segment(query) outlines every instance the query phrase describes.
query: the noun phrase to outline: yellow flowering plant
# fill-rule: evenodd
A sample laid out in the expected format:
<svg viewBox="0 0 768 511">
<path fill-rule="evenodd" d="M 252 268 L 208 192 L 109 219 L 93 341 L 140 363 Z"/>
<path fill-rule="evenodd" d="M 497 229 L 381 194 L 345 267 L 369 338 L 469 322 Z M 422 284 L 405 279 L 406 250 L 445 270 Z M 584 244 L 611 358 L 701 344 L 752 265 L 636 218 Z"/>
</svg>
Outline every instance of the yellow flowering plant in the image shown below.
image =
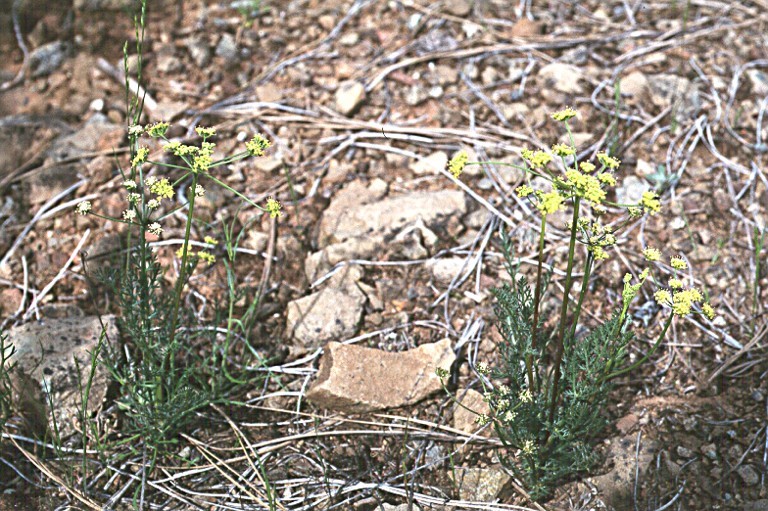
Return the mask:
<svg viewBox="0 0 768 511">
<path fill-rule="evenodd" d="M 571 144 L 557 144 L 549 151 L 522 149 L 523 165 L 520 169 L 547 185 L 543 187 L 528 181 L 515 189 L 519 197 L 530 202 L 540 217 L 536 279 L 533 287 L 517 272 L 519 261 L 514 258 L 510 241 L 502 231 L 502 248 L 512 283 L 494 289 L 497 324 L 504 340 L 499 345 L 500 361 L 492 371 L 486 366 L 477 368 L 491 412 L 478 418 L 479 424 L 492 424 L 505 448 L 499 459 L 526 483 L 533 498 L 545 498 L 558 480 L 588 469 L 596 459 L 590 442 L 606 423 L 605 408 L 613 380 L 641 366 L 654 354 L 661 344 L 674 318 L 696 313 L 712 319 L 714 312 L 701 291 L 686 284 L 686 280 L 680 273 L 688 267 L 684 257 L 674 256 L 668 260 L 672 275 L 663 288 L 655 276 L 655 270 L 662 260 L 662 252 L 652 247 L 643 249 L 643 256 L 650 265 L 634 276 L 628 273 L 624 278 L 620 305 L 608 320 L 590 331 L 578 328 L 591 277 L 597 263 L 608 258 L 620 231 L 643 214 L 653 215 L 661 211 L 660 199 L 653 191 L 645 192 L 638 204 L 619 204 L 609 201 L 621 161 L 606 153 L 597 153 L 595 161 L 579 161 L 569 123 L 577 114 L 572 108 L 551 115 L 553 119 L 564 124 Z M 563 298 L 560 304 L 556 327 L 551 331 L 544 331 L 540 302 L 552 275 L 543 273 L 546 231 L 550 215 L 570 209 L 570 219 L 566 224 L 569 234 Z M 655 294 L 656 303 L 670 311 L 660 334 L 648 352 L 633 364 L 626 366 L 627 350 L 632 339 L 630 306 L 647 280 L 660 287 Z M 622 220 L 608 225 L 601 220 L 608 210 L 607 206 L 624 208 L 628 215 Z M 583 248 L 581 284 L 575 300 L 570 297 L 575 281 L 578 245 Z M 449 170 L 471 163 L 457 157 L 449 163 Z"/>
<path fill-rule="evenodd" d="M 216 128 L 199 126 L 194 130 L 200 138 L 195 144 L 168 139 L 169 124 L 163 121 L 141 126 L 143 101 L 128 94 L 128 136 L 130 151 L 130 169 L 120 169 L 127 208 L 116 218 L 97 213 L 89 200 L 80 203 L 74 208 L 77 215 L 91 215 L 128 225 L 126 257 L 120 268 L 111 269 L 103 278 L 115 292 L 117 305 L 120 309 L 121 343 L 117 345 L 106 344 L 103 361 L 120 388 L 119 408 L 127 415 L 128 434 L 145 441 L 154 452 L 175 442 L 174 433 L 187 425 L 195 410 L 211 402 L 226 378 L 231 382 L 235 380 L 227 371 L 228 348 L 233 335 L 229 331 L 223 343 L 214 338 L 204 361 L 192 349 L 192 330 L 183 326 L 193 321 L 182 305 L 182 295 L 192 273 L 200 262 L 210 265 L 215 263 L 215 239 L 206 236 L 205 243 L 191 241 L 198 199 L 205 196 L 207 186 L 221 186 L 245 203 L 275 218 L 283 215 L 280 203 L 272 196 L 262 206 L 226 184 L 216 173 L 222 167 L 242 159 L 263 156 L 271 144 L 264 136 L 257 134 L 247 141 L 241 151 L 227 157 L 218 158 L 215 153 Z M 177 255 L 179 262 L 175 284 L 167 285 L 152 242 L 166 234 L 166 219 L 179 213 L 184 218 L 183 235 Z M 142 0 L 137 18 L 137 52 L 140 57 L 147 2 Z M 160 141 L 163 151 L 154 151 L 144 142 L 150 139 Z M 234 284 L 234 277 L 228 274 L 228 284 Z M 230 306 L 229 327 L 234 323 Z M 127 77 L 127 46 L 124 52 Z M 139 57 L 139 78 L 142 61 Z"/>
</svg>

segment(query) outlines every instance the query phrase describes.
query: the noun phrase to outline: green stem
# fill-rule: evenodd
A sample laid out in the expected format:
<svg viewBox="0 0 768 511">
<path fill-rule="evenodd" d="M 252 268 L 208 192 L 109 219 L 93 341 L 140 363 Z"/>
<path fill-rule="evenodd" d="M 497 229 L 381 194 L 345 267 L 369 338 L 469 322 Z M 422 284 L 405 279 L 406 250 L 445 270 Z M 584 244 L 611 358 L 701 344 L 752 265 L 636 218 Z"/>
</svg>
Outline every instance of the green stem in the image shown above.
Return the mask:
<svg viewBox="0 0 768 511">
<path fill-rule="evenodd" d="M 193 180 L 188 193 L 189 210 L 187 215 L 184 239 L 184 243 L 182 248 L 181 267 L 174 294 L 174 301 L 172 311 L 171 327 L 169 331 L 171 336 L 171 342 L 175 342 L 175 334 L 177 323 L 181 295 L 185 284 L 187 264 L 189 255 L 189 242 L 193 218 L 195 199 L 195 190 L 199 178 L 198 174 L 193 174 Z M 161 366 L 161 375 L 165 367 L 170 367 L 170 357 L 171 351 L 168 350 Z"/>
<path fill-rule="evenodd" d="M 661 344 L 672 321 L 675 314 L 671 314 L 665 324 L 663 329 L 651 350 L 639 360 L 626 368 L 621 369 L 609 374 L 602 378 L 601 384 L 609 380 L 633 370 L 649 359 L 649 357 L 653 355 Z"/>
<path fill-rule="evenodd" d="M 584 299 L 585 298 L 589 281 L 593 267 L 594 258 L 592 252 L 588 252 L 580 293 L 576 309 L 575 308 L 569 339 L 574 339 L 576 330 L 580 316 Z"/>
<path fill-rule="evenodd" d="M 550 424 L 554 423 L 556 406 L 559 396 L 559 383 L 561 376 L 561 367 L 563 355 L 565 333 L 569 295 L 572 282 L 572 274 L 574 263 L 575 242 L 576 242 L 578 216 L 580 204 L 580 197 L 575 197 L 574 202 L 571 230 L 571 234 L 566 272 L 566 280 L 563 300 L 561 305 L 559 331 L 554 362 L 554 374 L 550 406 L 549 419 Z M 549 436 L 549 430 L 546 435 Z"/>
<path fill-rule="evenodd" d="M 539 319 L 542 279 L 542 272 L 544 248 L 547 214 L 542 214 L 539 240 L 536 284 L 534 298 L 534 312 L 532 328 L 532 338 L 531 345 L 533 350 L 537 350 L 537 334 Z M 528 373 L 529 385 L 533 393 L 534 385 L 532 366 L 532 354 L 528 354 L 526 358 L 526 365 Z"/>
</svg>

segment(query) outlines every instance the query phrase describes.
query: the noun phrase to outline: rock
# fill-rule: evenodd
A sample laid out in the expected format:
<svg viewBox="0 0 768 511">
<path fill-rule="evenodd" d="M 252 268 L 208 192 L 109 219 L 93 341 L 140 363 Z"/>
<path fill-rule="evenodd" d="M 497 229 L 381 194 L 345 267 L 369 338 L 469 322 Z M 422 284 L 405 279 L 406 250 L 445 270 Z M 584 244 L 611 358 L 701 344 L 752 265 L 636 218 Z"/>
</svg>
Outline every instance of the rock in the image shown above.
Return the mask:
<svg viewBox="0 0 768 511">
<path fill-rule="evenodd" d="M 644 99 L 646 99 L 650 89 L 648 78 L 642 73 L 638 71 L 634 71 L 625 77 L 621 78 L 619 85 L 621 96 L 626 99 L 628 103 L 633 104 Z"/>
<path fill-rule="evenodd" d="M 409 169 L 413 171 L 417 176 L 426 175 L 432 175 L 439 174 L 440 169 L 445 169 L 448 162 L 448 157 L 446 153 L 442 151 L 438 151 L 427 156 L 415 161 L 409 165 Z"/>
<path fill-rule="evenodd" d="M 541 35 L 543 32 L 544 26 L 543 22 L 531 20 L 525 17 L 522 17 L 516 21 L 512 27 L 511 32 L 512 37 L 525 38 L 535 37 Z"/>
<path fill-rule="evenodd" d="M 30 323 L 9 329 L 9 340 L 16 350 L 9 363 L 17 363 L 13 376 L 16 389 L 26 389 L 17 401 L 18 411 L 37 432 L 44 431 L 48 424 L 48 413 L 44 411 L 49 399 L 40 397 L 41 389 L 51 393 L 50 399 L 56 406 L 53 412 L 62 438 L 75 433 L 81 401 L 74 361 L 77 357 L 84 379 L 89 377 L 90 355 L 97 347 L 102 330 L 101 323 L 97 316 L 60 319 L 47 319 L 42 323 Z M 97 364 L 88 402 L 88 411 L 96 411 L 105 399 L 109 377 L 106 369 L 102 364 Z M 118 335 L 115 316 L 103 316 L 102 320 L 106 329 L 106 342 L 115 341 Z M 40 424 L 43 416 L 46 422 Z"/>
<path fill-rule="evenodd" d="M 642 197 L 643 193 L 651 189 L 650 185 L 647 181 L 631 175 L 624 178 L 621 185 L 615 189 L 617 203 L 625 205 L 632 204 L 637 204 Z"/>
<path fill-rule="evenodd" d="M 205 37 L 201 35 L 197 35 L 192 37 L 187 40 L 186 45 L 188 51 L 193 61 L 198 68 L 203 68 L 211 61 L 211 50 Z"/>
<path fill-rule="evenodd" d="M 540 69 L 539 75 L 544 81 L 545 86 L 566 94 L 579 94 L 583 92 L 583 89 L 579 82 L 583 77 L 583 73 L 579 67 L 573 65 L 555 62 L 547 65 Z"/>
<path fill-rule="evenodd" d="M 69 45 L 62 41 L 55 41 L 43 45 L 33 50 L 29 56 L 29 70 L 33 78 L 48 75 L 60 67 L 67 55 L 69 49 Z"/>
<path fill-rule="evenodd" d="M 85 11 L 114 10 L 120 10 L 131 6 L 134 0 L 74 0 L 74 7 L 76 10 Z"/>
<path fill-rule="evenodd" d="M 453 428 L 471 434 L 477 431 L 480 427 L 475 421 L 479 414 L 483 414 L 490 415 L 490 407 L 484 399 L 482 394 L 472 389 L 467 389 L 466 391 L 458 394 L 457 397 L 461 406 L 457 405 L 454 409 L 453 422 Z M 482 435 L 487 437 L 491 435 L 492 428 L 484 428 Z"/>
<path fill-rule="evenodd" d="M 329 283 L 326 288 L 322 290 L 288 303 L 287 308 L 286 330 L 290 336 L 296 339 L 309 348 L 317 348 L 327 341 L 332 340 L 343 340 L 355 334 L 362 316 L 364 304 L 366 300 L 365 294 L 352 283 L 338 288 L 334 287 Z"/>
<path fill-rule="evenodd" d="M 443 64 L 438 64 L 435 69 L 435 74 L 437 81 L 440 85 L 447 85 L 456 83 L 458 80 L 458 71 L 455 66 L 451 66 Z"/>
<path fill-rule="evenodd" d="M 156 59 L 156 67 L 159 72 L 166 74 L 176 73 L 182 69 L 182 65 L 175 53 L 175 48 L 172 44 L 162 46 L 158 51 Z"/>
<path fill-rule="evenodd" d="M 440 191 L 419 191 L 375 201 L 370 199 L 371 195 L 360 197 L 353 202 L 348 199 L 333 201 L 325 211 L 320 223 L 318 242 L 320 246 L 343 242 L 352 238 L 374 237 L 381 240 L 420 218 L 426 226 L 433 230 L 441 219 L 464 216 L 466 209 L 465 197 L 462 192 L 454 190 L 442 190 Z M 347 187 L 358 191 L 359 187 Z"/>
<path fill-rule="evenodd" d="M 751 69 L 746 71 L 746 74 L 751 86 L 752 94 L 759 97 L 765 97 L 768 93 L 768 75 L 763 69 Z"/>
<path fill-rule="evenodd" d="M 694 454 L 692 450 L 686 447 L 682 446 L 678 445 L 680 446 L 677 446 L 676 451 L 677 455 L 681 458 L 688 459 L 693 458 Z"/>
<path fill-rule="evenodd" d="M 360 37 L 357 32 L 350 32 L 346 33 L 339 37 L 338 41 L 341 45 L 349 47 L 354 46 L 359 42 Z"/>
<path fill-rule="evenodd" d="M 717 450 L 715 445 L 716 444 L 712 443 L 707 445 L 701 446 L 700 450 L 706 457 L 712 460 L 717 460 Z"/>
<path fill-rule="evenodd" d="M 619 431 L 622 435 L 625 435 L 632 431 L 639 421 L 639 417 L 634 413 L 630 413 L 617 421 L 616 426 Z"/>
<path fill-rule="evenodd" d="M 228 33 L 224 33 L 220 39 L 215 50 L 215 55 L 224 59 L 227 63 L 232 64 L 236 62 L 238 57 L 238 50 L 236 41 L 234 36 Z"/>
<path fill-rule="evenodd" d="M 677 117 L 690 118 L 694 117 L 701 107 L 701 101 L 699 93 L 698 86 L 691 83 L 688 79 L 676 75 L 666 74 L 652 75 L 649 80 L 652 103 L 658 107 L 665 108 L 671 105 L 673 106 L 673 112 Z"/>
<path fill-rule="evenodd" d="M 434 99 L 438 99 L 442 97 L 444 93 L 444 89 L 441 86 L 437 85 L 439 86 L 434 86 L 429 89 L 428 91 L 428 95 L 429 97 Z"/>
<path fill-rule="evenodd" d="M 458 488 L 460 499 L 465 501 L 480 502 L 494 502 L 503 488 L 511 478 L 499 465 L 486 468 L 464 467 L 458 467 L 453 473 L 448 475 L 454 480 L 454 483 Z"/>
<path fill-rule="evenodd" d="M 759 482 L 760 478 L 759 474 L 755 470 L 751 465 L 747 464 L 738 467 L 736 470 L 737 473 L 742 480 L 745 485 L 750 486 L 754 486 Z"/>
<path fill-rule="evenodd" d="M 405 101 L 407 105 L 412 106 L 417 106 L 426 101 L 429 97 L 428 93 L 421 87 L 417 85 L 412 85 L 408 90 L 405 95 Z"/>
<path fill-rule="evenodd" d="M 251 227 L 248 231 L 248 233 L 240 244 L 241 247 L 249 250 L 253 250 L 259 252 L 264 252 L 267 247 L 269 239 L 269 235 L 265 233 L 258 231 Z"/>
<path fill-rule="evenodd" d="M 279 169 L 283 166 L 283 160 L 281 156 L 275 155 L 270 155 L 268 156 L 261 157 L 253 159 L 253 166 L 260 171 L 266 173 L 270 173 L 275 171 Z"/>
<path fill-rule="evenodd" d="M 455 358 L 450 338 L 438 342 L 422 345 L 417 348 L 402 352 L 387 352 L 376 349 L 332 342 L 327 345 L 321 359 L 317 378 L 308 391 L 307 399 L 320 407 L 350 413 L 359 413 L 403 406 L 415 403 L 442 389 L 441 383 L 434 370 L 439 367 L 449 369 Z"/>
<path fill-rule="evenodd" d="M 256 86 L 256 93 L 260 101 L 265 102 L 276 102 L 282 98 L 282 91 L 274 84 L 270 82 L 265 84 Z"/>
<path fill-rule="evenodd" d="M 470 0 L 445 0 L 443 6 L 446 12 L 455 16 L 462 17 L 466 17 L 471 13 L 472 9 L 473 2 Z"/>
<path fill-rule="evenodd" d="M 341 83 L 338 88 L 335 96 L 336 110 L 340 113 L 346 116 L 350 116 L 357 110 L 364 100 L 366 96 L 364 85 L 359 82 L 353 81 Z"/>
<path fill-rule="evenodd" d="M 610 472 L 592 478 L 593 482 L 603 493 L 607 502 L 617 509 L 630 509 L 636 473 L 640 478 L 644 475 L 654 458 L 654 453 L 657 447 L 655 442 L 642 442 L 638 453 L 636 450 L 636 444 L 637 440 L 635 434 L 623 437 L 613 439 L 607 453 L 607 459 L 613 462 L 614 467 Z"/>
<path fill-rule="evenodd" d="M 449 258 L 445 258 L 430 260 L 427 264 L 427 268 L 431 271 L 432 277 L 438 285 L 447 286 L 462 270 L 465 264 L 465 259 L 460 257 L 451 257 Z"/>
<path fill-rule="evenodd" d="M 407 260 L 425 259 L 430 256 L 430 251 L 436 247 L 438 240 L 437 236 L 427 227 L 419 217 L 413 224 L 408 226 L 397 234 L 393 240 L 394 249 L 396 253 L 402 256 Z"/>
</svg>

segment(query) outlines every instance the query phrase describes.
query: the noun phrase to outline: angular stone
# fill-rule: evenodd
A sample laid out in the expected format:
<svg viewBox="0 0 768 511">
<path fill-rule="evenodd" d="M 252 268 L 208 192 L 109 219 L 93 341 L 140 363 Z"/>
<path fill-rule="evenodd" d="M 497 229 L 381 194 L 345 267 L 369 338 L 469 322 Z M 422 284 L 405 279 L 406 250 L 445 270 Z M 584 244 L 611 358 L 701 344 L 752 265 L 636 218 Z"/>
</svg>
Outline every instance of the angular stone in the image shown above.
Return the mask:
<svg viewBox="0 0 768 511">
<path fill-rule="evenodd" d="M 412 192 L 405 195 L 388 198 L 374 202 L 368 202 L 367 197 L 362 198 L 366 201 L 355 206 L 345 201 L 338 204 L 334 201 L 325 211 L 320 224 L 318 240 L 320 246 L 341 242 L 356 237 L 377 237 L 381 239 L 396 232 L 420 217 L 426 226 L 434 230 L 436 222 L 451 216 L 463 216 L 466 212 L 465 196 L 462 192 L 454 190 Z M 368 197 L 377 195 L 372 193 Z"/>
<path fill-rule="evenodd" d="M 466 17 L 471 13 L 473 1 L 469 0 L 446 0 L 443 4 L 445 10 L 450 14 L 460 17 Z"/>
<path fill-rule="evenodd" d="M 457 405 L 454 410 L 453 423 L 453 428 L 469 434 L 474 433 L 481 428 L 475 421 L 479 414 L 483 414 L 490 415 L 490 407 L 480 392 L 472 389 L 469 389 L 457 395 L 457 397 L 462 406 Z M 488 427 L 483 430 L 482 435 L 488 437 L 492 433 L 492 428 Z"/>
<path fill-rule="evenodd" d="M 642 73 L 638 71 L 634 71 L 625 77 L 621 78 L 619 85 L 621 96 L 631 103 L 639 101 L 647 97 L 650 89 L 648 78 Z"/>
<path fill-rule="evenodd" d="M 631 509 L 632 491 L 634 487 L 636 474 L 640 477 L 644 475 L 653 460 L 657 444 L 652 441 L 641 442 L 639 452 L 636 452 L 636 435 L 631 435 L 621 438 L 613 438 L 607 456 L 615 464 L 611 472 L 591 478 L 593 482 L 603 493 L 607 502 L 617 509 Z"/>
<path fill-rule="evenodd" d="M 433 175 L 438 174 L 440 169 L 445 169 L 448 162 L 448 157 L 446 153 L 442 151 L 437 151 L 426 157 L 421 158 L 412 163 L 409 167 L 417 176 L 426 175 Z"/>
<path fill-rule="evenodd" d="M 17 409 L 35 433 L 44 432 L 50 418 L 50 412 L 46 411 L 49 399 L 43 397 L 42 391 L 50 392 L 50 401 L 56 405 L 54 412 L 58 429 L 63 438 L 75 433 L 81 402 L 74 359 L 78 359 L 84 386 L 89 375 L 91 354 L 97 347 L 103 329 L 98 316 L 58 319 L 47 319 L 42 323 L 29 323 L 9 329 L 9 340 L 16 350 L 9 362 L 17 364 L 12 375 L 17 393 Z M 88 412 L 97 411 L 105 398 L 110 375 L 102 364 L 97 364 L 88 401 Z M 115 316 L 103 316 L 106 335 L 105 342 L 114 342 L 118 336 Z"/>
<path fill-rule="evenodd" d="M 360 83 L 356 81 L 342 83 L 337 89 L 335 97 L 336 110 L 340 113 L 346 116 L 351 116 L 358 108 L 364 100 L 366 95 L 364 86 Z"/>
<path fill-rule="evenodd" d="M 539 75 L 544 81 L 546 86 L 560 92 L 568 94 L 579 94 L 583 92 L 583 89 L 579 82 L 583 77 L 583 73 L 579 67 L 573 65 L 555 62 L 545 66 L 539 71 Z"/>
<path fill-rule="evenodd" d="M 363 312 L 363 306 L 365 302 L 365 295 L 353 285 L 342 289 L 327 288 L 288 303 L 286 328 L 288 333 L 309 348 L 315 348 L 330 340 L 343 340 L 355 334 Z"/>
<path fill-rule="evenodd" d="M 487 467 L 489 468 L 463 467 L 458 467 L 456 471 L 450 475 L 454 480 L 454 484 L 458 486 L 460 500 L 476 502 L 493 502 L 503 488 L 511 478 L 500 466 Z"/>
<path fill-rule="evenodd" d="M 326 347 L 321 360 L 317 378 L 308 391 L 307 398 L 319 407 L 350 413 L 360 413 L 409 405 L 417 402 L 442 389 L 441 383 L 435 372 L 437 367 L 449 369 L 455 358 L 450 338 L 438 342 L 423 345 L 407 351 L 392 353 L 377 349 L 331 342 Z"/>
</svg>

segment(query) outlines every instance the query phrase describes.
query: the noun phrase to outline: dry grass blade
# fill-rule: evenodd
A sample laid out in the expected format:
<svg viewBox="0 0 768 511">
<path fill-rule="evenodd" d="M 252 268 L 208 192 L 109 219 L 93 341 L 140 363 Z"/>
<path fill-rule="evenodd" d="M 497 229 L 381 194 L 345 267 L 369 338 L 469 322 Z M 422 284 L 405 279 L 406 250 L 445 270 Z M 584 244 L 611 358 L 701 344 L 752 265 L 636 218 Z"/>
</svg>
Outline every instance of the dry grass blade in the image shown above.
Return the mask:
<svg viewBox="0 0 768 511">
<path fill-rule="evenodd" d="M 44 474 L 59 485 L 68 493 L 91 509 L 98 511 L 103 509 L 101 505 L 84 495 L 78 490 L 68 486 L 64 480 L 53 472 L 48 466 L 41 461 L 38 457 L 22 448 L 14 438 L 8 437 L 11 442 L 22 455 Z"/>
</svg>

